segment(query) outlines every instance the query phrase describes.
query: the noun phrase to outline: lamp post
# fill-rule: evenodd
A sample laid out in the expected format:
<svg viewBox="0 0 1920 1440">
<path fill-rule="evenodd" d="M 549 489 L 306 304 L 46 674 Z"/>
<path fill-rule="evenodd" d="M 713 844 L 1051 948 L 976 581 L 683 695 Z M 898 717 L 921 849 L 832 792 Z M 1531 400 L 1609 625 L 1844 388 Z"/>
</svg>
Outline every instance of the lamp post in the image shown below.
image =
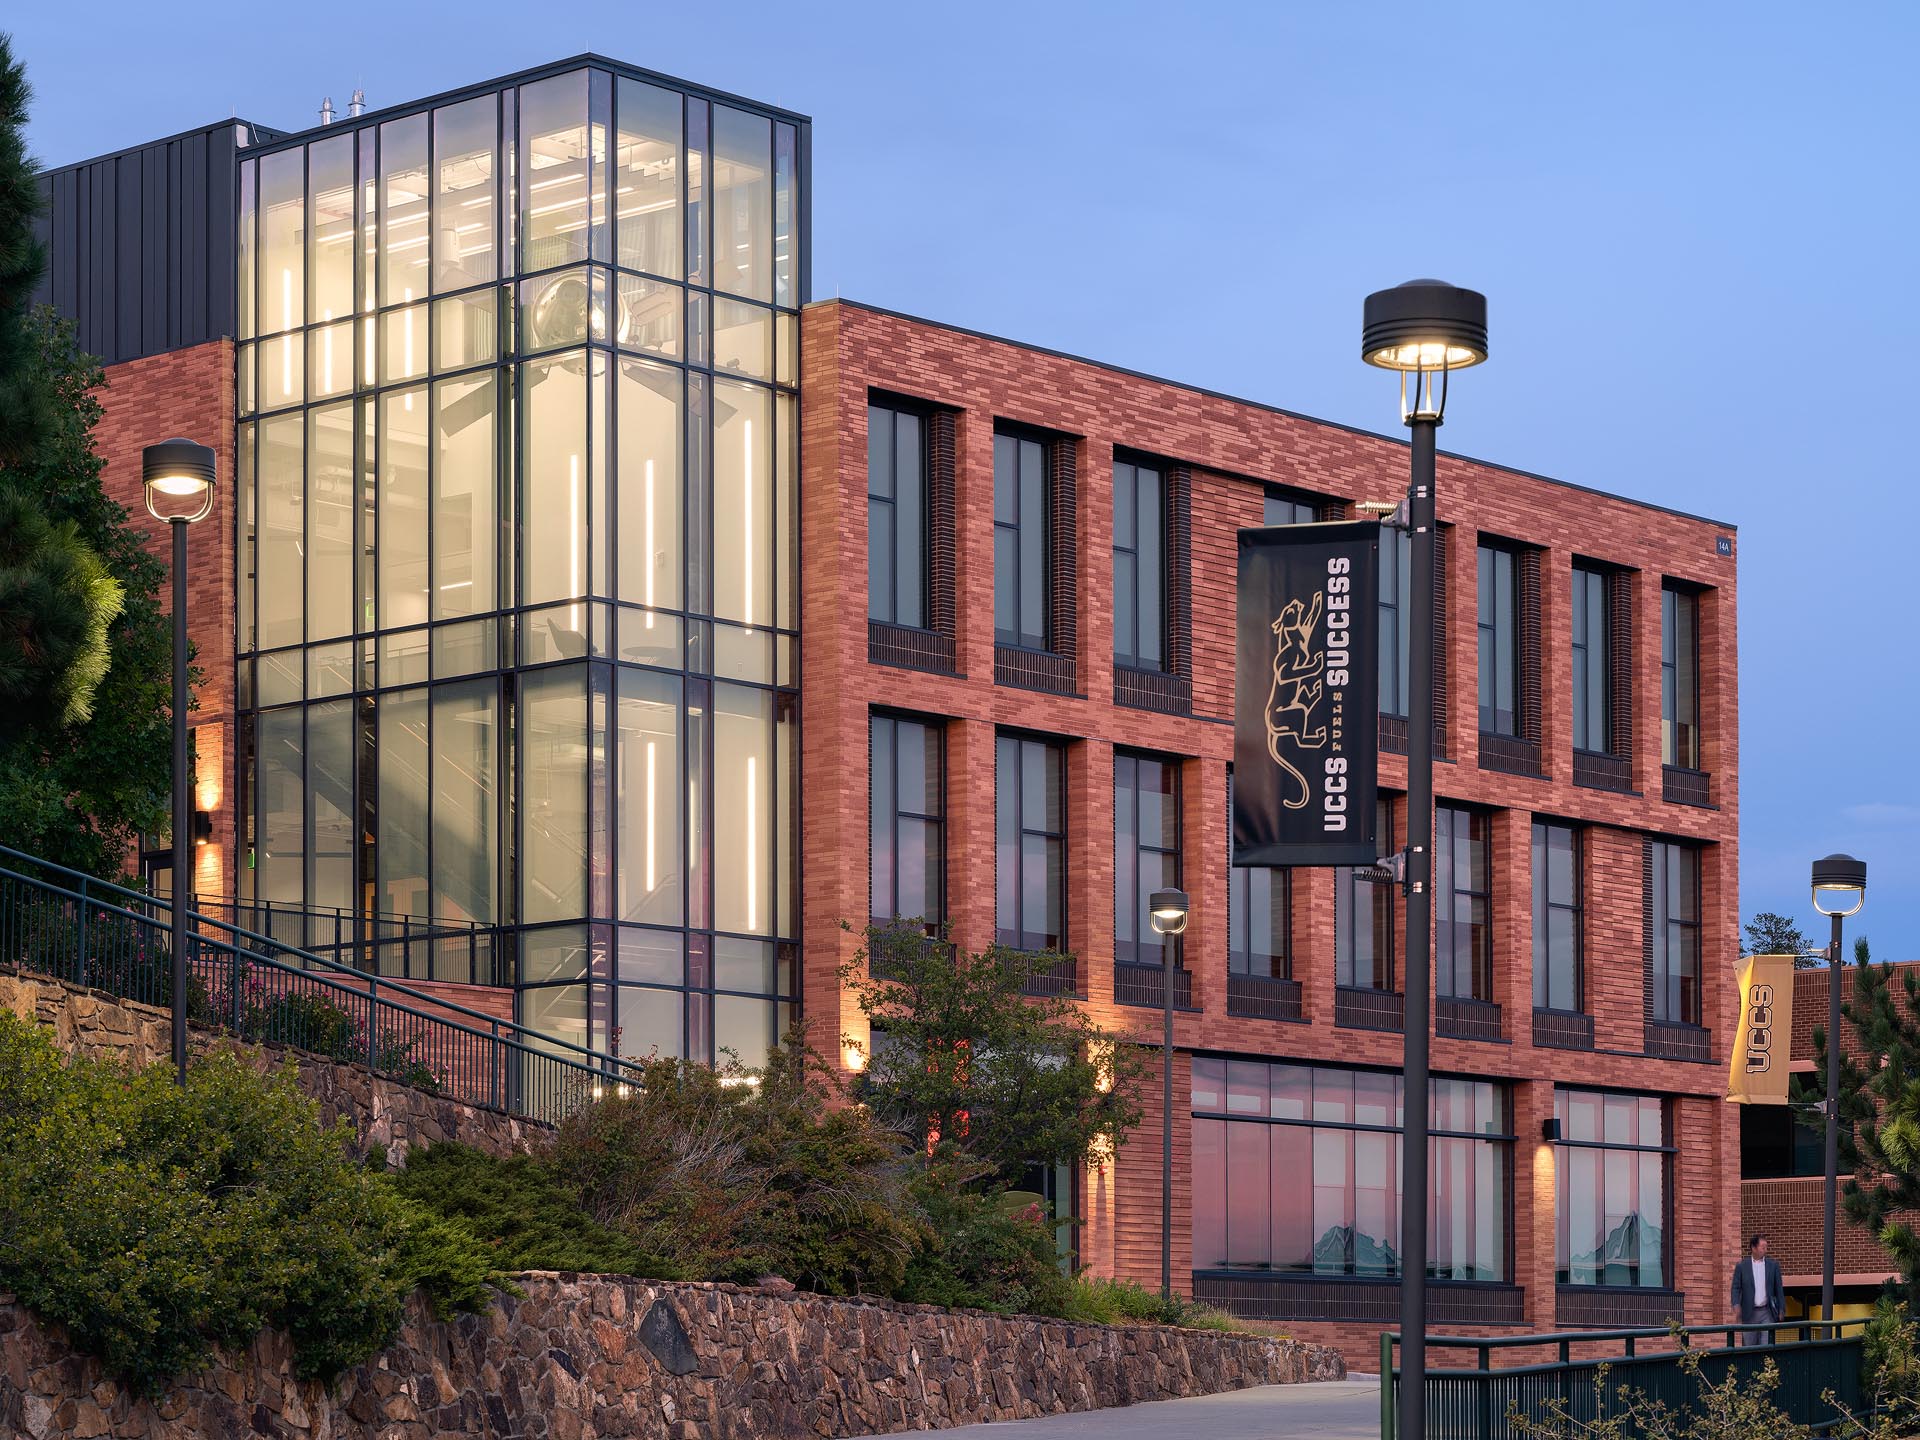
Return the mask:
<svg viewBox="0 0 1920 1440">
<path fill-rule="evenodd" d="M 1429 1015 L 1433 770 L 1434 556 L 1436 432 L 1443 419 L 1450 373 L 1487 359 L 1486 300 L 1482 294 L 1433 280 L 1416 280 L 1369 295 L 1364 302 L 1362 359 L 1367 364 L 1400 372 L 1402 420 L 1411 428 L 1411 476 L 1407 522 L 1411 530 L 1410 693 L 1408 700 L 1408 836 L 1405 871 L 1404 1076 L 1401 1339 L 1402 1359 L 1398 1433 L 1402 1440 L 1424 1440 L 1425 1309 L 1429 1186 Z"/>
<path fill-rule="evenodd" d="M 1831 946 L 1829 954 L 1829 990 L 1825 1116 L 1825 1167 L 1821 1306 L 1823 1318 L 1831 1325 L 1833 1318 L 1838 1179 L 1838 1114 L 1842 965 L 1842 920 L 1862 909 L 1866 884 L 1866 863 L 1847 855 L 1835 853 L 1814 862 L 1811 870 L 1812 898 L 1817 911 L 1831 918 Z"/>
<path fill-rule="evenodd" d="M 173 760 L 171 921 L 171 1039 L 177 1083 L 185 1085 L 187 1056 L 187 949 L 186 900 L 191 887 L 192 815 L 189 798 L 187 752 L 187 526 L 207 517 L 213 507 L 217 457 L 211 448 L 177 437 L 143 449 L 144 500 L 151 515 L 170 525 L 172 542 L 173 681 L 172 686 Z"/>
<path fill-rule="evenodd" d="M 1151 892 L 1149 905 L 1152 928 L 1164 939 L 1163 952 L 1163 1138 L 1161 1278 L 1163 1299 L 1172 1299 L 1171 1259 L 1174 1002 L 1174 941 L 1186 928 L 1190 907 L 1189 897 L 1182 889 L 1168 888 Z"/>
</svg>

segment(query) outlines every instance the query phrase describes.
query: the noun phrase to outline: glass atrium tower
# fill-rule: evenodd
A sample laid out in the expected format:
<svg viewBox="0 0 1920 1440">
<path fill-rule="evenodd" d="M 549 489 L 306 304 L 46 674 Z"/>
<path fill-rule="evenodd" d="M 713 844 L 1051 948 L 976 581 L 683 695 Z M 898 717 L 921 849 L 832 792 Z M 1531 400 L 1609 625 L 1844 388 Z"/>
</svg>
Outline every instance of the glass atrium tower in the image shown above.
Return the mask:
<svg viewBox="0 0 1920 1440">
<path fill-rule="evenodd" d="M 590 57 L 246 149 L 240 171 L 238 347 L 240 870 L 243 899 L 272 903 L 281 937 L 341 948 L 385 974 L 515 985 L 521 1022 L 592 1047 L 756 1062 L 784 1024 L 796 981 L 798 307 L 806 300 L 806 119 Z"/>
</svg>

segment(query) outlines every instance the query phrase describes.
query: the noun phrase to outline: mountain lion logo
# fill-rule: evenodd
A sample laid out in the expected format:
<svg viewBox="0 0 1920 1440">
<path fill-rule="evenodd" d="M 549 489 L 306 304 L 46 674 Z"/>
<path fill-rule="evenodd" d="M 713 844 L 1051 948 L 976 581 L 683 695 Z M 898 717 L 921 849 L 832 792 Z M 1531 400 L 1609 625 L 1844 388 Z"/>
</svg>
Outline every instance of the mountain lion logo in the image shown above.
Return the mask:
<svg viewBox="0 0 1920 1440">
<path fill-rule="evenodd" d="M 1264 711 L 1270 757 L 1291 779 L 1298 796 L 1282 796 L 1283 806 L 1294 811 L 1306 807 L 1310 793 L 1306 778 L 1297 764 L 1303 750 L 1322 747 L 1328 738 L 1325 725 L 1309 727 L 1313 710 L 1321 699 L 1325 649 L 1313 643 L 1322 614 L 1323 592 L 1315 591 L 1308 606 L 1298 599 L 1289 601 L 1271 627 L 1276 638 L 1270 694 Z"/>
</svg>

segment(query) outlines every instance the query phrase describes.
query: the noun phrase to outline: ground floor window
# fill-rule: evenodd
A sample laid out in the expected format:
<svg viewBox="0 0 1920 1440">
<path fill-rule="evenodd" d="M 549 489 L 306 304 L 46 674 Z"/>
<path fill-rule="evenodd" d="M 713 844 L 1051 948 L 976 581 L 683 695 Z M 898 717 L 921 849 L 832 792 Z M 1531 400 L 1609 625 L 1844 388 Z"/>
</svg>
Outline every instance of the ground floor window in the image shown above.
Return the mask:
<svg viewBox="0 0 1920 1440">
<path fill-rule="evenodd" d="M 1400 1155 L 1403 1108 L 1402 1080 L 1392 1073 L 1195 1057 L 1192 1078 L 1192 1213 L 1194 1269 L 1391 1278 L 1400 1274 Z M 1441 1280 L 1503 1281 L 1508 1277 L 1507 1245 L 1512 1139 L 1506 1090 L 1493 1082 L 1438 1077 L 1431 1089 L 1433 1204 L 1429 1221 L 1429 1276 Z"/>
<path fill-rule="evenodd" d="M 1669 1271 L 1666 1241 L 1668 1155 L 1664 1106 L 1659 1097 L 1561 1088 L 1556 1091 L 1555 1104 L 1561 1137 L 1554 1156 L 1557 1216 L 1556 1279 L 1561 1284 L 1667 1289 Z"/>
</svg>

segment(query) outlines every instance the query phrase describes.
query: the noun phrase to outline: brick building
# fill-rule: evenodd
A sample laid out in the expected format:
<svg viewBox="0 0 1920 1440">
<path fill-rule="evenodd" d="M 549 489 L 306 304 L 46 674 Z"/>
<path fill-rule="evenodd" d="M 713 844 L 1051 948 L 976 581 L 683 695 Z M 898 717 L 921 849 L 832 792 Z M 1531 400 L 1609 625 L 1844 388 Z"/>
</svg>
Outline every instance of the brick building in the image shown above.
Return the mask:
<svg viewBox="0 0 1920 1440">
<path fill-rule="evenodd" d="M 215 816 L 196 874 L 201 898 L 251 906 L 282 934 L 392 974 L 489 985 L 523 1023 L 606 1051 L 757 1058 L 798 1006 L 821 1044 L 871 1038 L 836 974 L 853 947 L 840 922 L 903 914 L 940 919 L 961 944 L 1064 948 L 1076 962 L 1056 979 L 1111 1025 L 1152 1030 L 1163 983 L 1143 896 L 1177 882 L 1194 902 L 1178 952 L 1174 1263 L 1179 1288 L 1369 1353 L 1397 1315 L 1400 897 L 1366 871 L 1233 869 L 1228 852 L 1236 530 L 1336 518 L 1405 491 L 1402 441 L 839 300 L 809 305 L 806 118 L 590 56 L 291 136 L 233 123 L 49 173 L 50 298 L 107 360 L 107 483 L 138 514 L 139 447 L 181 433 L 220 451 L 219 519 L 193 532 L 200 803 Z M 1447 1328 L 1591 1326 L 1716 1318 L 1739 1233 L 1737 1124 L 1721 1101 L 1736 946 L 1738 763 L 1734 536 L 1728 526 L 1447 454 L 1439 459 L 1438 794 L 1433 1315 Z M 1141 1131 L 1109 1164 L 1044 1180 L 1093 1269 L 1158 1280 L 1158 1087 Z M 1405 834 L 1407 563 L 1396 543 L 1382 544 L 1382 853 Z"/>
</svg>

